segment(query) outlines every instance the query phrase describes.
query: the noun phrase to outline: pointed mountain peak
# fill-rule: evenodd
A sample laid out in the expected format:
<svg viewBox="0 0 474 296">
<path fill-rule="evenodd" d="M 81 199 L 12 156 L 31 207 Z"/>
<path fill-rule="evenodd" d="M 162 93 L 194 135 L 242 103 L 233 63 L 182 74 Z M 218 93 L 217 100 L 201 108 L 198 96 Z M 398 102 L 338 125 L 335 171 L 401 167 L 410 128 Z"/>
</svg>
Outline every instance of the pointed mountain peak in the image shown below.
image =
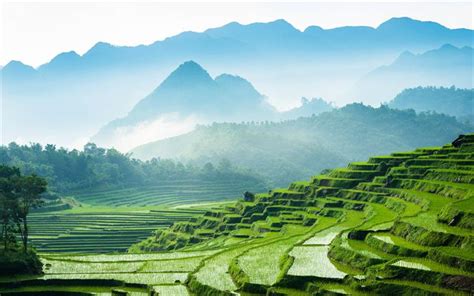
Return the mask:
<svg viewBox="0 0 474 296">
<path fill-rule="evenodd" d="M 106 54 L 111 49 L 117 47 L 109 43 L 103 42 L 97 42 L 94 46 L 89 49 L 84 55 L 84 56 L 88 56 L 96 54 Z"/>
<path fill-rule="evenodd" d="M 174 87 L 188 85 L 196 85 L 204 83 L 213 83 L 213 80 L 206 70 L 197 63 L 191 60 L 183 63 L 167 77 L 160 87 Z"/>
<path fill-rule="evenodd" d="M 70 52 L 65 52 L 61 53 L 56 56 L 48 63 L 44 64 L 39 67 L 40 70 L 49 69 L 56 69 L 58 70 L 63 68 L 67 69 L 70 65 L 76 64 L 80 62 L 81 56 L 74 51 L 68 51 Z"/>
<path fill-rule="evenodd" d="M 182 64 L 174 71 L 170 74 L 170 78 L 172 76 L 206 76 L 210 78 L 210 77 L 207 71 L 200 65 L 194 61 L 190 60 L 191 61 L 187 61 Z"/>
</svg>

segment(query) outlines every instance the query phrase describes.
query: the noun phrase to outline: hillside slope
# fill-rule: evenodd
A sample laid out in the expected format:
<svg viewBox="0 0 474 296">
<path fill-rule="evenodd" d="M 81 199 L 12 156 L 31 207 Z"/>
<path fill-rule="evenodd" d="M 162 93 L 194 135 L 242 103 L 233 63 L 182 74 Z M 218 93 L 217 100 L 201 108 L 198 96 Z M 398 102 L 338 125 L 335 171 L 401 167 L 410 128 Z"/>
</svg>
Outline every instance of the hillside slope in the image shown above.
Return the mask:
<svg viewBox="0 0 474 296">
<path fill-rule="evenodd" d="M 366 162 L 351 163 L 347 168 L 335 169 L 324 175 L 316 175 L 308 182 L 294 182 L 286 189 L 276 189 L 260 194 L 245 193 L 244 199 L 225 209 L 210 211 L 187 222 L 176 223 L 169 229 L 158 231 L 155 236 L 135 246 L 132 250 L 167 250 L 171 249 L 200 250 L 220 248 L 220 252 L 204 260 L 189 276 L 187 284 L 191 291 L 198 294 L 229 295 L 231 291 L 261 294 L 272 292 L 281 295 L 309 295 L 313 293 L 435 295 L 465 295 L 474 293 L 474 134 L 458 137 L 453 143 L 439 147 L 418 148 L 414 151 L 372 157 Z"/>
<path fill-rule="evenodd" d="M 459 134 L 468 132 L 473 129 L 470 125 L 459 123 L 454 118 L 437 114 L 416 114 L 412 111 L 392 110 L 386 107 L 374 108 L 358 104 L 352 104 L 345 107 L 311 117 L 278 123 L 267 122 L 244 124 L 215 124 L 198 128 L 194 131 L 184 135 L 147 144 L 132 150 L 133 157 L 148 159 L 153 157 L 176 158 L 183 160 L 191 160 L 198 163 L 204 163 L 224 158 L 239 166 L 252 169 L 269 179 L 279 186 L 286 184 L 292 180 L 308 178 L 316 172 L 352 161 L 363 160 L 371 155 L 388 153 L 398 149 L 407 150 L 422 146 L 440 145 Z"/>
<path fill-rule="evenodd" d="M 399 94 L 388 104 L 391 108 L 400 109 L 412 109 L 418 112 L 429 111 L 451 115 L 456 117 L 461 120 L 468 120 L 474 123 L 474 89 L 461 89 L 453 87 L 448 88 L 440 87 L 419 87 L 405 90 Z"/>
</svg>

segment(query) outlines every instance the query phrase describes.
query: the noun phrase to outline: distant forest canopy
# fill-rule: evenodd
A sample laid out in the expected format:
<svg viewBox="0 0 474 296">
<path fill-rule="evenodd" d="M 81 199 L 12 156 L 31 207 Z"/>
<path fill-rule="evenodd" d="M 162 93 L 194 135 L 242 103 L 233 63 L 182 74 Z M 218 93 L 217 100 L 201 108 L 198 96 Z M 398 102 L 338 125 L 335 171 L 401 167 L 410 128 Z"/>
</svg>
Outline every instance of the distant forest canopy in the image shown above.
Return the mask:
<svg viewBox="0 0 474 296">
<path fill-rule="evenodd" d="M 456 116 L 460 120 L 474 122 L 474 89 L 461 89 L 454 86 L 448 87 L 436 87 L 432 86 L 424 87 L 419 87 L 406 89 L 399 94 L 388 104 L 391 108 L 400 109 L 412 109 L 418 112 L 427 111 L 433 111 L 440 113 Z"/>
<path fill-rule="evenodd" d="M 225 158 L 239 166 L 255 170 L 278 186 L 283 186 L 294 180 L 306 179 L 325 169 L 341 166 L 351 161 L 365 161 L 370 155 L 385 154 L 395 151 L 411 150 L 417 147 L 440 145 L 449 141 L 456 136 L 473 130 L 473 124 L 459 122 L 453 117 L 447 115 L 424 112 L 417 114 L 412 110 L 395 110 L 385 106 L 375 108 L 361 104 L 351 104 L 341 108 L 314 116 L 279 122 L 218 123 L 207 126 L 200 126 L 191 133 L 143 145 L 132 150 L 133 156 L 142 159 L 148 159 L 155 156 L 191 160 L 197 164 L 211 162 L 215 159 Z"/>
<path fill-rule="evenodd" d="M 91 143 L 85 145 L 83 151 L 65 149 L 49 144 L 43 147 L 39 144 L 19 145 L 13 142 L 6 146 L 0 146 L 0 163 L 5 165 L 18 167 L 24 175 L 34 174 L 47 178 L 50 190 L 60 193 L 96 188 L 123 187 L 150 184 L 158 184 L 163 180 L 197 179 L 208 180 L 220 180 L 253 181 L 257 183 L 263 183 L 262 179 L 252 172 L 234 167 L 228 160 L 222 159 L 213 164 L 207 163 L 198 166 L 165 159 L 154 159 L 143 161 L 131 158 L 129 154 L 124 154 L 114 149 L 106 149 L 98 147 Z"/>
<path fill-rule="evenodd" d="M 371 155 L 382 154 L 424 146 L 441 145 L 459 134 L 471 132 L 474 128 L 471 123 L 461 122 L 450 116 L 429 112 L 416 113 L 412 110 L 395 110 L 385 106 L 375 108 L 359 104 L 350 105 L 314 116 L 278 122 L 216 123 L 206 126 L 200 125 L 191 133 L 137 147 L 128 154 L 124 154 L 114 149 L 105 149 L 91 143 L 85 145 L 83 151 L 69 150 L 51 145 L 42 146 L 38 144 L 22 145 L 11 143 L 7 146 L 0 146 L 0 164 L 19 167 L 22 173 L 28 175 L 33 173 L 46 178 L 52 191 L 64 193 L 90 189 L 123 187 L 158 183 L 162 180 L 186 179 L 251 181 L 266 186 L 283 186 L 295 180 L 306 179 L 326 169 L 343 165 L 351 161 L 364 160 Z"/>
</svg>

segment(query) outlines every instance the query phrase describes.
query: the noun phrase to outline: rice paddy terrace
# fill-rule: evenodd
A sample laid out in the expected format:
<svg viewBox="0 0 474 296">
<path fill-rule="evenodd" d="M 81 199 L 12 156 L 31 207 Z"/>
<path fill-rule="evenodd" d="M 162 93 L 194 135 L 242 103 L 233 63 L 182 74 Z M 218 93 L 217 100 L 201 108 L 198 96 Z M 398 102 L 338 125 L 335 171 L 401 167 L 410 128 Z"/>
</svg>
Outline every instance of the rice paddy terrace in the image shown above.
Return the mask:
<svg viewBox="0 0 474 296">
<path fill-rule="evenodd" d="M 162 181 L 159 185 L 135 187 L 122 189 L 106 190 L 81 191 L 73 193 L 74 197 L 80 202 L 92 205 L 105 206 L 165 206 L 169 207 L 194 203 L 211 202 L 234 199 L 239 196 L 246 190 L 261 190 L 265 189 L 265 185 L 249 181 L 245 182 L 228 180 L 215 181 L 191 180 L 174 180 Z"/>
<path fill-rule="evenodd" d="M 134 208 L 130 207 L 112 208 L 105 208 L 85 207 L 55 212 L 44 212 L 32 214 L 30 218 L 31 227 L 30 238 L 37 250 L 42 253 L 93 253 L 124 252 L 132 245 L 150 236 L 155 230 L 168 227 L 178 221 L 185 221 L 194 215 L 201 214 L 203 210 L 195 209 L 180 209 L 172 210 L 158 207 Z"/>
<path fill-rule="evenodd" d="M 121 252 L 126 251 L 131 245 L 148 237 L 157 229 L 169 227 L 175 222 L 188 220 L 195 215 L 203 213 L 203 209 L 187 207 L 197 203 L 212 203 L 235 199 L 246 190 L 260 190 L 264 187 L 260 184 L 228 181 L 208 182 L 201 180 L 178 180 L 163 182 L 159 185 L 133 188 L 109 190 L 100 190 L 77 192 L 71 195 L 84 206 L 63 210 L 65 203 L 53 203 L 48 208 L 52 210 L 34 213 L 29 216 L 31 240 L 39 252 L 46 253 L 64 252 L 73 253 L 94 253 Z"/>
<path fill-rule="evenodd" d="M 175 222 L 172 227 L 159 229 L 155 235 L 129 249 L 148 253 L 140 254 L 68 255 L 54 254 L 41 257 L 45 264 L 45 275 L 39 277 L 4 279 L 0 286 L 2 295 L 15 292 L 46 293 L 61 291 L 70 295 L 98 294 L 113 295 L 233 295 L 335 295 L 341 294 L 362 295 L 473 295 L 474 289 L 474 135 L 460 136 L 451 144 L 440 147 L 420 148 L 414 151 L 374 157 L 365 162 L 352 163 L 346 168 L 335 169 L 324 175 L 315 176 L 309 182 L 295 182 L 285 189 L 277 189 L 261 194 L 246 194 L 243 200 L 236 203 L 208 210 L 185 221 Z"/>
</svg>

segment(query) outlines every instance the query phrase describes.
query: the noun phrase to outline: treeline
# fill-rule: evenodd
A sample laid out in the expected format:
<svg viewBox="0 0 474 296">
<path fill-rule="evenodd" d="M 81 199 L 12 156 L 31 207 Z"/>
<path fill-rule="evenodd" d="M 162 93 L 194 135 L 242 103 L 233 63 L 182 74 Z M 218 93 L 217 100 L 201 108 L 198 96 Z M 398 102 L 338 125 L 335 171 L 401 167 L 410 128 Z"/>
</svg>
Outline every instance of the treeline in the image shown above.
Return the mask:
<svg viewBox="0 0 474 296">
<path fill-rule="evenodd" d="M 6 146 L 0 146 L 0 159 L 2 164 L 18 167 L 23 174 L 36 174 L 45 178 L 48 182 L 52 191 L 63 193 L 91 188 L 105 188 L 118 186 L 123 187 L 135 185 L 157 184 L 163 180 L 195 179 L 210 180 L 227 180 L 264 182 L 255 173 L 235 167 L 228 160 L 222 159 L 215 164 L 207 163 L 200 165 L 156 158 L 146 161 L 135 160 L 128 154 L 124 154 L 114 149 L 106 149 L 98 147 L 94 144 L 88 143 L 82 151 L 59 148 L 50 144 L 43 147 L 39 144 L 19 145 L 13 142 Z"/>
</svg>

